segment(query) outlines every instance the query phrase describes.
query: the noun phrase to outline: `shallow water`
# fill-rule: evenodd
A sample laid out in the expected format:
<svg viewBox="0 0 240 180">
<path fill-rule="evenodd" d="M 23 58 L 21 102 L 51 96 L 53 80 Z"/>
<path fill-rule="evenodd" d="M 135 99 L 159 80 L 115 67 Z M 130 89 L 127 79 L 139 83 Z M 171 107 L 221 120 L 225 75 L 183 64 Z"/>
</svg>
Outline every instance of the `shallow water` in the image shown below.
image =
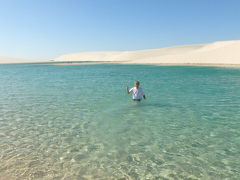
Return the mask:
<svg viewBox="0 0 240 180">
<path fill-rule="evenodd" d="M 220 67 L 160 66 L 126 65 L 93 65 L 71 66 L 57 66 L 49 64 L 24 64 L 20 65 L 0 65 L 0 178 L 17 179 L 240 179 L 240 69 Z M 127 84 L 132 85 L 135 79 L 139 80 L 147 96 L 147 100 L 140 102 L 133 102 L 124 90 Z"/>
</svg>

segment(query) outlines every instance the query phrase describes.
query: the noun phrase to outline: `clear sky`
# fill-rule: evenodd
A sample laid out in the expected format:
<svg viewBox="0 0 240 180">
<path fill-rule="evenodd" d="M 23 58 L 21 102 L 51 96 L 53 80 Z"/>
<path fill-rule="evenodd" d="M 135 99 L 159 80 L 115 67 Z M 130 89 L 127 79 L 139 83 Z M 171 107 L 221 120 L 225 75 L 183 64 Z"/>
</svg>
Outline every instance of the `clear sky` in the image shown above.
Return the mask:
<svg viewBox="0 0 240 180">
<path fill-rule="evenodd" d="M 54 58 L 64 54 L 87 51 L 117 51 L 147 49 L 186 44 L 193 44 L 204 43 L 223 40 L 240 40 L 240 0 L 0 0 L 0 56 L 5 56 L 27 58 Z"/>
</svg>

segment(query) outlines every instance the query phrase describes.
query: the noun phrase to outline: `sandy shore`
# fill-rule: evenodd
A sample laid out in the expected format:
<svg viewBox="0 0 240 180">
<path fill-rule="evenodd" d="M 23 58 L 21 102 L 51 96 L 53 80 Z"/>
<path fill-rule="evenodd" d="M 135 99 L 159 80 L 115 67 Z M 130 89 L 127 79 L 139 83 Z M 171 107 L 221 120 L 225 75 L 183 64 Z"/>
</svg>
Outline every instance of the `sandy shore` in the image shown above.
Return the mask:
<svg viewBox="0 0 240 180">
<path fill-rule="evenodd" d="M 49 62 L 53 62 L 52 60 L 40 59 L 26 59 L 20 58 L 8 57 L 0 56 L 0 64 L 15 64 L 30 63 L 40 63 Z"/>
<path fill-rule="evenodd" d="M 84 63 L 78 62 L 57 62 L 59 63 L 54 63 L 54 65 L 86 65 L 99 65 L 104 64 L 109 65 L 113 64 L 126 65 L 150 65 L 167 66 L 214 66 L 231 67 L 240 67 L 240 64 L 217 64 L 197 63 L 178 63 L 180 64 L 174 63 L 142 63 L 136 63 L 118 62 L 82 62 Z"/>
<path fill-rule="evenodd" d="M 56 62 L 55 65 L 89 65 L 104 64 L 127 64 L 127 62 L 115 61 L 114 62 L 108 61 L 104 61 L 100 62 Z"/>
</svg>

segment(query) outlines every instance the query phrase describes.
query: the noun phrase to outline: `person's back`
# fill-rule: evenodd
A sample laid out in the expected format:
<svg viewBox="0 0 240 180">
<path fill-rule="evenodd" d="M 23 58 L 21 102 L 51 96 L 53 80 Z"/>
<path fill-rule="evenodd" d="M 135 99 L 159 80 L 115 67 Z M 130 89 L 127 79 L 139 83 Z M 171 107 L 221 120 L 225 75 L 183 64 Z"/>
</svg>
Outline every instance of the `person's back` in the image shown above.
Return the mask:
<svg viewBox="0 0 240 180">
<path fill-rule="evenodd" d="M 145 99 L 146 97 L 142 89 L 142 88 L 139 87 L 140 84 L 139 81 L 135 81 L 135 87 L 134 87 L 129 90 L 128 85 L 126 89 L 128 94 L 132 94 L 132 99 L 135 101 L 141 101 L 142 97 Z"/>
</svg>

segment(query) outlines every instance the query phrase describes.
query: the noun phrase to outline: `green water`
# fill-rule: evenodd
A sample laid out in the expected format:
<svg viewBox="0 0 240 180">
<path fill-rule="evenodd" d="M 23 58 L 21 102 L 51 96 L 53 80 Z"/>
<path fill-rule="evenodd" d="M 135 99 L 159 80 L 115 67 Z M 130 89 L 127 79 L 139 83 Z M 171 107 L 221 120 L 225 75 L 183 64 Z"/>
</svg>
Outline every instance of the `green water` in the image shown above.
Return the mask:
<svg viewBox="0 0 240 180">
<path fill-rule="evenodd" d="M 71 66 L 59 66 L 48 64 L 25 64 L 21 65 L 0 65 L 0 178 L 19 179 L 158 179 L 240 179 L 240 68 L 212 67 L 120 65 L 93 65 Z M 139 103 L 133 102 L 130 95 L 126 94 L 125 89 L 126 85 L 132 86 L 135 80 L 139 80 L 148 99 Z"/>
</svg>

